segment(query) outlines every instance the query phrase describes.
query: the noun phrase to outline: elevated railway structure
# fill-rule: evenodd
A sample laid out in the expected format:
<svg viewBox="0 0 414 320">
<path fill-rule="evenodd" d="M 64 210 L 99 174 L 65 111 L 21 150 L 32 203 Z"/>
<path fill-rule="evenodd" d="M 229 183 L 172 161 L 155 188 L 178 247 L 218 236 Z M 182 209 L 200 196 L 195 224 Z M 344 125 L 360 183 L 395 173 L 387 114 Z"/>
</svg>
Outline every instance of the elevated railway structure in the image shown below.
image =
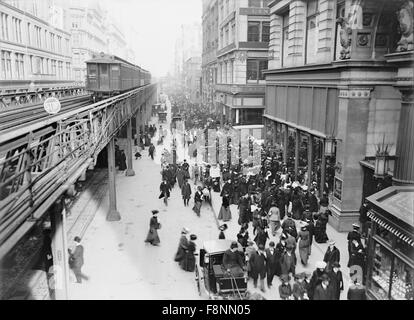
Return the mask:
<svg viewBox="0 0 414 320">
<path fill-rule="evenodd" d="M 108 183 L 110 208 L 107 218 L 108 222 L 121 219 L 116 206 L 115 173 L 115 137 L 122 127 L 127 126 L 127 175 L 134 175 L 132 164 L 132 118 L 136 119 L 137 130 L 151 118 L 151 108 L 157 99 L 157 84 L 150 84 L 93 104 L 81 100 L 62 100 L 62 110 L 57 114 L 51 116 L 40 110 L 39 105 L 0 113 L 0 261 L 32 227 L 40 223 L 48 214 L 52 223 L 52 235 L 53 265 L 59 267 L 65 283 L 68 278 L 67 232 L 65 218 L 65 196 L 71 193 L 75 182 L 96 164 L 99 153 L 108 145 Z M 64 285 L 56 289 L 56 298 L 66 298 L 68 288 Z"/>
<path fill-rule="evenodd" d="M 29 88 L 14 90 L 6 90 L 8 89 L 0 90 L 0 113 L 3 111 L 13 110 L 17 107 L 25 106 L 42 103 L 45 100 L 50 97 L 55 97 L 59 99 L 70 97 L 89 96 L 84 86 L 75 85 L 71 86 L 58 86 L 54 87 L 52 86 L 44 88 Z"/>
</svg>

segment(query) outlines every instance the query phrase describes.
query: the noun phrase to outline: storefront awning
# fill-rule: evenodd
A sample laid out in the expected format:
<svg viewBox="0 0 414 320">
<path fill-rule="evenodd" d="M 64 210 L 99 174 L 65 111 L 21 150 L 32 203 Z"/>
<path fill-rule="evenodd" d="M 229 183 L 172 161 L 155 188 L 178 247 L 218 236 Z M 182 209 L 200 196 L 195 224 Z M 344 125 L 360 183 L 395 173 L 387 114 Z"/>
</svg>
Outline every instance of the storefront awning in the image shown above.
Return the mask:
<svg viewBox="0 0 414 320">
<path fill-rule="evenodd" d="M 414 239 L 410 236 L 400 231 L 396 228 L 376 215 L 374 212 L 370 211 L 368 213 L 368 217 L 374 222 L 378 224 L 378 225 L 392 233 L 399 238 L 410 245 L 414 247 Z"/>
</svg>

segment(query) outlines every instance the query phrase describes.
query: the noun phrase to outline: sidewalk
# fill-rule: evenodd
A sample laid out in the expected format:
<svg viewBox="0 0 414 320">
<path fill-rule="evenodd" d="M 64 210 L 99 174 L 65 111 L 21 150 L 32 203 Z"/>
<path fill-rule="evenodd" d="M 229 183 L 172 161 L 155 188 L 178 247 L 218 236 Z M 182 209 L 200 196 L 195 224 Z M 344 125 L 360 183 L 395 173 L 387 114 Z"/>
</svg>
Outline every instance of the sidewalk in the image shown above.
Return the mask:
<svg viewBox="0 0 414 320">
<path fill-rule="evenodd" d="M 336 246 L 340 251 L 341 255 L 340 260 L 341 270 L 343 275 L 344 285 L 344 289 L 341 294 L 341 300 L 346 300 L 346 294 L 348 290 L 350 278 L 349 277 L 349 269 L 347 266 L 348 261 L 347 238 L 347 233 L 339 233 L 328 224 L 327 227 L 327 234 L 329 238 L 336 241 Z M 311 252 L 307 267 L 304 267 L 300 262 L 298 250 L 295 252 L 298 259 L 296 270 L 297 273 L 304 272 L 312 273 L 315 269 L 315 263 L 318 261 L 322 261 L 325 253 L 328 247 L 328 243 L 320 244 L 313 241 Z M 224 223 L 228 224 L 228 229 L 225 233 L 227 239 L 232 239 L 236 240 L 240 227 L 237 221 L 238 219 L 238 210 L 236 205 L 231 205 L 232 220 Z M 268 299 L 280 299 L 278 288 L 281 283 L 278 277 L 275 277 L 273 281 L 273 288 L 266 291 L 265 296 Z M 216 216 L 218 215 L 221 205 L 221 198 L 219 192 L 212 192 L 212 202 Z M 270 241 L 274 241 L 277 245 L 281 234 L 281 228 L 274 238 L 270 233 L 269 235 L 270 239 L 267 242 L 267 246 Z M 248 231 L 250 238 L 253 239 L 253 228 L 250 223 Z M 249 281 L 248 286 L 252 291 L 261 292 L 257 289 L 254 289 L 252 281 Z M 224 222 L 219 221 L 220 225 Z M 293 284 L 293 278 L 290 283 Z"/>
</svg>

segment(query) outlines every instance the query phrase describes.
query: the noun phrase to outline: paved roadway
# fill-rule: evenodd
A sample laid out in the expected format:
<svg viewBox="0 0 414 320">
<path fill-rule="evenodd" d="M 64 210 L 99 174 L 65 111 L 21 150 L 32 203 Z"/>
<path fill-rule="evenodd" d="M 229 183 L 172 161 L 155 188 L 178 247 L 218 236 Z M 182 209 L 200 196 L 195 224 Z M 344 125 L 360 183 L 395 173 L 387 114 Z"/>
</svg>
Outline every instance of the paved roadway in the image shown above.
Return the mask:
<svg viewBox="0 0 414 320">
<path fill-rule="evenodd" d="M 84 235 L 83 244 L 85 248 L 85 263 L 83 272 L 91 278 L 81 284 L 70 282 L 69 299 L 200 299 L 195 284 L 194 273 L 183 271 L 173 259 L 178 245 L 181 230 L 184 225 L 198 236 L 197 245 L 199 249 L 203 241 L 217 238 L 219 233 L 214 214 L 219 212 L 221 201 L 218 193 L 213 193 L 213 203 L 214 211 L 205 204 L 202 208 L 200 218 L 191 210 L 193 203 L 191 199 L 189 207 L 184 207 L 177 184 L 172 194 L 167 208 L 162 201 L 158 200 L 160 179 L 160 155 L 163 147 L 170 148 L 171 137 L 169 132 L 163 146 L 157 146 L 156 158 L 153 162 L 148 156 L 148 152 L 144 150 L 142 158 L 133 162 L 135 173 L 134 177 L 127 177 L 122 173 L 118 173 L 116 180 L 118 209 L 122 217 L 120 222 L 107 222 L 105 218 L 108 208 L 108 197 L 100 205 L 94 219 Z M 147 234 L 152 209 L 159 209 L 162 228 L 159 232 L 162 246 L 156 247 L 143 242 Z M 335 239 L 341 252 L 341 262 L 344 278 L 348 270 L 346 266 L 347 258 L 346 245 L 346 234 L 337 232 L 328 225 L 328 236 Z M 322 259 L 327 245 L 313 244 L 312 253 L 307 269 L 302 267 L 299 260 L 296 272 L 313 271 L 315 262 Z M 235 239 L 239 228 L 237 222 L 238 214 L 236 206 L 232 205 L 233 220 L 227 223 L 229 228 L 226 232 L 226 237 Z M 278 288 L 279 280 L 275 278 L 273 288 L 266 291 L 265 297 L 269 299 L 279 299 Z M 184 158 L 184 150 L 181 143 L 182 139 L 177 139 L 179 144 L 178 152 L 179 160 Z M 163 127 L 169 129 L 170 113 Z M 253 290 L 251 280 L 247 286 Z M 279 232 L 276 239 L 272 238 L 277 244 Z M 169 110 L 172 106 L 167 102 Z M 252 236 L 252 229 L 248 231 Z M 345 293 L 348 286 L 346 282 Z"/>
</svg>

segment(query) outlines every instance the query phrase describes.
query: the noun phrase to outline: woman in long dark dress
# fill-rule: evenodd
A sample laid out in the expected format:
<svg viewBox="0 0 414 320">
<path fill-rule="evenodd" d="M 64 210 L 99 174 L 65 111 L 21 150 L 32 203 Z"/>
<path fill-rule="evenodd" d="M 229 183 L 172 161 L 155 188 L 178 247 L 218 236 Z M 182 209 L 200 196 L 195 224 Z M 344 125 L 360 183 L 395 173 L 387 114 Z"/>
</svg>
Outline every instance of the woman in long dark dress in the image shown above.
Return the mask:
<svg viewBox="0 0 414 320">
<path fill-rule="evenodd" d="M 325 213 L 321 213 L 318 218 L 315 224 L 314 230 L 314 234 L 315 240 L 318 243 L 325 243 L 328 241 L 328 237 L 326 231 L 326 227 L 328 220 L 329 209 Z"/>
<path fill-rule="evenodd" d="M 218 220 L 222 220 L 225 222 L 230 221 L 232 217 L 231 213 L 230 208 L 229 198 L 227 194 L 224 194 L 222 200 L 222 205 L 218 216 Z"/>
<path fill-rule="evenodd" d="M 181 263 L 182 260 L 184 259 L 186 250 L 188 249 L 188 245 L 189 241 L 187 238 L 187 233 L 188 235 L 189 231 L 188 229 L 184 227 L 181 232 L 181 235 L 177 251 L 174 258 L 175 261 Z"/>
<path fill-rule="evenodd" d="M 183 270 L 187 271 L 194 272 L 195 268 L 195 256 L 194 254 L 196 249 L 196 245 L 194 241 L 197 239 L 197 236 L 193 234 L 190 235 L 190 240 L 188 243 L 187 249 L 185 252 L 184 258 L 181 260 L 180 265 Z"/>
<path fill-rule="evenodd" d="M 150 243 L 155 246 L 158 246 L 160 243 L 160 241 L 157 230 L 161 228 L 161 225 L 158 219 L 157 213 L 160 211 L 156 210 L 152 210 L 153 215 L 150 220 L 150 225 L 149 223 L 150 228 L 147 237 L 145 241 L 146 243 Z"/>
</svg>

